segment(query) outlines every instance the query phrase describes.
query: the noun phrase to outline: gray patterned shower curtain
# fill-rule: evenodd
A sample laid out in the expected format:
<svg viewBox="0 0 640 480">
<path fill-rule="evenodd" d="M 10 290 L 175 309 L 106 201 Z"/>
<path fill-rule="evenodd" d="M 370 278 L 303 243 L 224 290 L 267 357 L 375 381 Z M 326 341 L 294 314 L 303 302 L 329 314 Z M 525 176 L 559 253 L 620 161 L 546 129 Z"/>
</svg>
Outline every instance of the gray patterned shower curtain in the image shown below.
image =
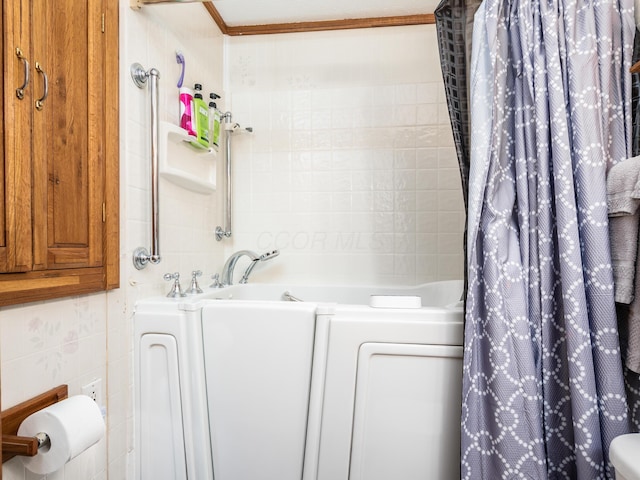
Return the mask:
<svg viewBox="0 0 640 480">
<path fill-rule="evenodd" d="M 470 76 L 471 106 L 471 152 L 468 203 L 468 276 L 463 373 L 461 476 L 466 479 L 554 478 L 588 480 L 613 477 L 608 459 L 608 445 L 614 437 L 629 431 L 612 284 L 605 183 L 607 168 L 630 155 L 630 66 L 634 29 L 632 0 L 484 0 L 475 16 Z"/>
</svg>

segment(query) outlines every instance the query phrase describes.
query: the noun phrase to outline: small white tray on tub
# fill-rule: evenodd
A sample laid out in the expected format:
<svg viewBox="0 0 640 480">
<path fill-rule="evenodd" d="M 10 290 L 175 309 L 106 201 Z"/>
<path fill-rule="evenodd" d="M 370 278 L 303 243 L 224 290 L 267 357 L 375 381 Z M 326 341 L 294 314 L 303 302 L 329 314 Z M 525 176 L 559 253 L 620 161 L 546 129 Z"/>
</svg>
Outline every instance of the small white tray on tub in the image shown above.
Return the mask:
<svg viewBox="0 0 640 480">
<path fill-rule="evenodd" d="M 421 296 L 399 295 L 371 295 L 369 306 L 375 308 L 390 308 L 413 309 L 418 309 L 422 307 Z"/>
</svg>

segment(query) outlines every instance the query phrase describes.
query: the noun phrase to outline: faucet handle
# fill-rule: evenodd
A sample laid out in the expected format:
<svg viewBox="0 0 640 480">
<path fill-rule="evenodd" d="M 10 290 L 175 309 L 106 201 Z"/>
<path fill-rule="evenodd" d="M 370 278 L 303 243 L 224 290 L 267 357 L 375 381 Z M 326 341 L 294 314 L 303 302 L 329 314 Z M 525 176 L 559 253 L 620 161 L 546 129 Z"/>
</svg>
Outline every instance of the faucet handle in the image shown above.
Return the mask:
<svg viewBox="0 0 640 480">
<path fill-rule="evenodd" d="M 193 272 L 192 270 L 192 276 L 190 288 L 185 292 L 188 294 L 196 294 L 203 293 L 203 291 L 199 286 L 196 278 L 202 275 L 202 271 L 198 270 L 194 270 Z"/>
<path fill-rule="evenodd" d="M 211 276 L 211 278 L 213 281 L 213 282 L 210 286 L 210 288 L 222 288 L 224 285 L 220 282 L 218 273 L 215 274 Z"/>
<path fill-rule="evenodd" d="M 181 297 L 185 297 L 186 295 L 182 290 L 179 282 L 180 272 L 176 272 L 172 274 L 171 273 L 167 273 L 162 276 L 165 281 L 174 281 L 174 282 L 170 291 L 166 296 L 170 298 Z"/>
</svg>

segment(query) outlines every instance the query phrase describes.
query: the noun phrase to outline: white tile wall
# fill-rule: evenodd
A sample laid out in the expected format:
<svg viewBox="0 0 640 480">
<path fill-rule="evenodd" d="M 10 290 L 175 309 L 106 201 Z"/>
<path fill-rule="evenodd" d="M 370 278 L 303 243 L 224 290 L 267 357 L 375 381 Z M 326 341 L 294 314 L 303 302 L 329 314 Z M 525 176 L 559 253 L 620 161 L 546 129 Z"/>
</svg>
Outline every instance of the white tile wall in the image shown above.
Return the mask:
<svg viewBox="0 0 640 480">
<path fill-rule="evenodd" d="M 141 11 L 130 10 L 128 1 L 121 0 L 121 124 L 127 127 L 121 129 L 121 213 L 123 220 L 121 227 L 121 289 L 108 295 L 109 320 L 107 333 L 108 343 L 109 406 L 108 473 L 110 479 L 133 479 L 133 401 L 132 313 L 136 301 L 151 295 L 165 294 L 168 286 L 161 276 L 167 272 L 179 272 L 187 284 L 191 270 L 201 269 L 206 273 L 214 272 L 222 261 L 222 248 L 212 234 L 220 214 L 220 194 L 204 195 L 187 190 L 160 178 L 160 248 L 162 259 L 161 264 L 138 271 L 131 264 L 132 251 L 139 246 L 150 247 L 149 91 L 136 88 L 129 77 L 129 66 L 137 61 L 147 69 L 154 67 L 160 71 L 160 120 L 176 124 L 178 119 L 177 82 L 180 72 L 176 59 L 176 51 L 182 51 L 186 61 L 185 84 L 201 83 L 205 92 L 214 91 L 224 97 L 218 104 L 224 107 L 226 94 L 222 91 L 223 37 L 203 7 L 197 4 L 161 5 L 143 7 Z"/>
<path fill-rule="evenodd" d="M 463 204 L 459 175 L 442 85 L 434 25 L 252 37 L 229 38 L 228 90 L 232 92 L 231 107 L 236 121 L 254 127 L 254 135 L 234 138 L 235 192 L 236 201 L 234 239 L 227 252 L 241 248 L 265 250 L 279 247 L 283 254 L 271 264 L 255 271 L 255 280 L 397 284 L 411 284 L 462 277 Z"/>
<path fill-rule="evenodd" d="M 49 480 L 133 479 L 132 311 L 135 300 L 166 291 L 161 273 L 178 271 L 185 277 L 196 267 L 209 274 L 220 269 L 226 255 L 239 248 L 267 249 L 280 248 L 284 255 L 255 271 L 254 279 L 310 282 L 415 283 L 461 276 L 463 211 L 456 163 L 443 98 L 434 29 L 428 26 L 227 39 L 228 75 L 223 86 L 223 39 L 200 4 L 152 6 L 137 12 L 128 8 L 129 0 L 120 0 L 121 32 L 121 289 L 112 292 L 0 309 L 0 355 L 3 409 L 61 383 L 69 383 L 71 395 L 92 378 L 103 377 L 108 408 L 108 437 L 55 474 L 45 477 Z M 187 60 L 187 83 L 200 82 L 224 95 L 221 105 L 232 109 L 235 121 L 255 128 L 255 134 L 234 137 L 235 193 L 234 240 L 220 244 L 211 235 L 222 219 L 220 191 L 210 197 L 190 192 L 163 180 L 161 184 L 162 263 L 138 273 L 131 265 L 132 249 L 149 243 L 147 90 L 139 90 L 130 82 L 129 65 L 136 61 L 161 71 L 161 119 L 175 122 L 178 113 L 174 84 L 179 73 L 174 50 L 182 50 Z M 43 480 L 25 470 L 17 459 L 3 465 L 4 480 Z M 218 159 L 218 175 L 222 175 L 222 157 Z"/>
<path fill-rule="evenodd" d="M 129 74 L 130 63 L 139 62 L 146 68 L 160 69 L 161 119 L 175 122 L 177 115 L 176 83 L 179 71 L 174 52 L 181 49 L 187 61 L 187 83 L 202 82 L 205 88 L 222 93 L 223 39 L 201 4 L 149 6 L 138 12 L 129 8 L 129 0 L 120 0 L 121 53 L 120 57 L 121 113 L 121 288 L 108 293 L 0 309 L 0 356 L 2 380 L 2 407 L 7 408 L 62 383 L 68 383 L 70 394 L 80 394 L 81 386 L 96 378 L 102 378 L 108 410 L 106 438 L 59 471 L 44 477 L 27 472 L 17 458 L 3 465 L 3 479 L 8 480 L 70 480 L 133 479 L 133 405 L 132 308 L 137 299 L 163 292 L 167 286 L 161 277 L 164 272 L 180 271 L 185 278 L 195 268 L 210 272 L 220 268 L 223 248 L 213 239 L 212 232 L 220 216 L 218 195 L 205 196 L 188 191 L 162 180 L 160 210 L 162 263 L 138 273 L 131 265 L 131 253 L 138 246 L 149 246 L 149 200 L 148 91 L 134 87 Z"/>
<path fill-rule="evenodd" d="M 68 384 L 70 395 L 80 393 L 81 387 L 95 378 L 107 379 L 106 295 L 96 294 L 55 301 L 33 303 L 26 306 L 6 307 L 2 309 L 0 327 L 0 349 L 2 361 L 2 404 L 5 408 L 37 395 L 60 384 Z M 93 479 L 106 478 L 107 464 L 107 440 L 103 440 L 75 459 L 54 475 L 50 475 L 49 479 Z M 21 480 L 41 478 L 26 471 L 17 457 L 3 465 L 3 479 L 8 480 Z"/>
</svg>

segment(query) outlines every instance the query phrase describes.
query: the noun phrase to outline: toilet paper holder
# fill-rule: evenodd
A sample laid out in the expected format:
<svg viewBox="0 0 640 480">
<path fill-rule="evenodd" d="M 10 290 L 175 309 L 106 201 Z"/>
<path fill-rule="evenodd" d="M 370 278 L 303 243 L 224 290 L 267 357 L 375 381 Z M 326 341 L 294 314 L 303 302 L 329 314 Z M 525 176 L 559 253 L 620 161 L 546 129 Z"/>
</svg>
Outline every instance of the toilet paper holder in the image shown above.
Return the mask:
<svg viewBox="0 0 640 480">
<path fill-rule="evenodd" d="M 49 438 L 47 434 L 43 432 L 34 437 L 28 437 L 18 436 L 17 432 L 20 425 L 28 416 L 40 410 L 67 398 L 68 396 L 68 385 L 61 385 L 6 410 L 0 413 L 0 417 L 2 424 L 2 461 L 3 463 L 17 455 L 28 456 L 34 456 L 38 453 L 38 449 L 46 446 L 49 442 Z"/>
</svg>

